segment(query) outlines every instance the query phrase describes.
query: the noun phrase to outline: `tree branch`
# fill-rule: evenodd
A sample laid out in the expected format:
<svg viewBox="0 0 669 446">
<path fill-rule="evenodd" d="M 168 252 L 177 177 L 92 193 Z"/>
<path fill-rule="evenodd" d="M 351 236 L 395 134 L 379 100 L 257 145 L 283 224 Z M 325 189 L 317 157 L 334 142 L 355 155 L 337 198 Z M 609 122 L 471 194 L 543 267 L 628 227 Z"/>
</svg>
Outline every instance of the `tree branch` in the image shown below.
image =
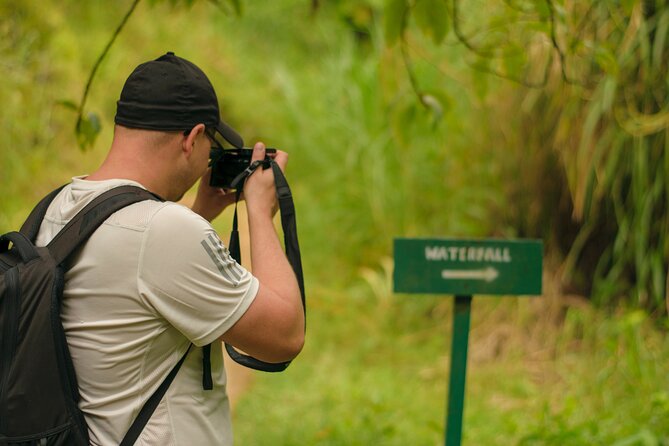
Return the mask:
<svg viewBox="0 0 669 446">
<path fill-rule="evenodd" d="M 82 98 L 77 111 L 78 113 L 77 122 L 75 128 L 77 133 L 79 132 L 82 120 L 84 107 L 86 102 L 93 79 L 101 63 L 109 51 L 112 45 L 141 0 L 134 0 L 132 5 L 125 15 L 109 41 L 103 51 L 98 58 L 90 74 L 84 90 Z"/>
<path fill-rule="evenodd" d="M 412 89 L 418 98 L 420 102 L 425 108 L 429 110 L 430 106 L 425 101 L 423 93 L 421 90 L 411 64 L 411 61 L 407 51 L 407 45 L 404 39 L 402 39 L 400 45 L 402 55 L 404 63 L 409 79 Z"/>
<path fill-rule="evenodd" d="M 409 79 L 412 89 L 418 98 L 422 106 L 428 110 L 432 109 L 430 106 L 425 100 L 424 95 L 419 86 L 418 81 L 415 75 L 407 49 L 406 35 L 405 31 L 407 26 L 409 9 L 408 8 L 403 12 L 400 40 L 400 47 L 403 60 Z"/>
<path fill-rule="evenodd" d="M 503 0 L 504 3 L 511 9 L 524 14 L 529 14 L 533 12 L 531 9 L 523 9 L 523 8 L 519 6 L 514 4 L 512 0 Z"/>
<path fill-rule="evenodd" d="M 557 39 L 555 10 L 553 0 L 545 0 L 549 10 L 550 22 L 550 35 L 553 46 L 558 54 L 559 59 L 560 63 L 561 74 L 563 79 L 566 83 L 574 85 L 580 83 L 568 77 L 566 70 L 566 57 L 564 52 L 560 46 Z"/>
<path fill-rule="evenodd" d="M 526 79 L 522 79 L 505 74 L 493 69 L 489 68 L 485 68 L 472 64 L 465 60 L 468 66 L 475 70 L 493 75 L 503 79 L 508 80 L 528 88 L 543 88 L 547 83 L 550 64 L 552 60 L 552 56 L 550 56 L 543 73 L 543 77 L 540 81 L 536 82 L 531 81 Z"/>
<path fill-rule="evenodd" d="M 458 0 L 453 0 L 453 10 L 452 15 L 453 29 L 457 39 L 459 41 L 467 48 L 471 51 L 483 57 L 490 57 L 495 56 L 493 52 L 489 50 L 485 50 L 480 48 L 476 46 L 470 42 L 468 37 L 465 36 L 460 28 L 459 23 L 459 13 Z"/>
</svg>

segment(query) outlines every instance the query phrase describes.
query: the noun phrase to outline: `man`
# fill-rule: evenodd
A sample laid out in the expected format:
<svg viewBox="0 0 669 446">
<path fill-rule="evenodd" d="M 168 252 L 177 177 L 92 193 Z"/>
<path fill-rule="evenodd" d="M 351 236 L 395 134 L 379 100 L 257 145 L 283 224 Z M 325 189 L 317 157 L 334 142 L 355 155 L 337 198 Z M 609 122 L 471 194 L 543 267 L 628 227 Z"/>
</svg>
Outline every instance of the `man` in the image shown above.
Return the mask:
<svg viewBox="0 0 669 446">
<path fill-rule="evenodd" d="M 167 200 L 138 202 L 114 213 L 74 256 L 65 283 L 62 318 L 81 393 L 80 407 L 88 424 L 91 443 L 105 445 L 119 444 L 143 405 L 193 342 L 194 346 L 170 387 L 136 444 L 154 445 L 232 445 L 230 418 L 220 340 L 224 341 L 267 363 L 291 360 L 300 352 L 304 339 L 304 319 L 298 284 L 271 221 L 277 207 L 272 170 L 257 169 L 243 185 L 249 223 L 253 276 L 233 260 L 209 222 L 233 201 L 232 194 L 208 186 L 207 166 L 211 144 L 216 132 L 234 144 L 242 139 L 220 119 L 217 98 L 211 83 L 197 66 L 171 53 L 138 66 L 126 81 L 117 104 L 114 137 L 107 157 L 95 173 L 75 179 L 60 192 L 48 209 L 36 242 L 45 246 L 69 220 L 91 200 L 108 189 L 127 184 L 143 187 Z M 202 346 L 214 343 L 211 353 L 214 390 L 202 390 Z M 192 210 L 175 203 L 202 177 Z M 265 146 L 256 142 L 252 160 L 265 159 Z M 287 154 L 277 150 L 275 160 L 283 171 L 287 162 Z"/>
</svg>

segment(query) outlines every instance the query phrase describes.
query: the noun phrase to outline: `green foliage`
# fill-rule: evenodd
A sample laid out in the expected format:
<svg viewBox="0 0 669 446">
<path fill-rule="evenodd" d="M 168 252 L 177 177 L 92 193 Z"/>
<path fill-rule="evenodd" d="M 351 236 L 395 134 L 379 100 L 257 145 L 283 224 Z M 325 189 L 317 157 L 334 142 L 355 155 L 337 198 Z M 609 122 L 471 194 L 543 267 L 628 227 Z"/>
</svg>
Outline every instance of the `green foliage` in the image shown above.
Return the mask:
<svg viewBox="0 0 669 446">
<path fill-rule="evenodd" d="M 243 8 L 243 2 L 240 0 L 207 0 L 221 10 L 227 13 L 232 12 L 238 16 L 242 14 Z M 147 0 L 151 6 L 155 6 L 163 4 L 169 4 L 172 8 L 176 10 L 183 7 L 186 10 L 191 8 L 198 2 L 202 2 L 205 0 Z"/>
<path fill-rule="evenodd" d="M 579 389 L 578 382 L 589 374 L 577 367 L 573 376 L 562 377 L 572 389 L 557 407 L 552 408 L 547 405 L 542 412 L 537 414 L 536 427 L 521 438 L 520 445 L 600 444 L 605 445 L 669 445 L 668 407 L 666 403 L 669 388 L 663 383 L 658 386 L 649 384 L 665 375 L 667 365 L 658 356 L 656 340 L 648 337 L 648 319 L 645 313 L 637 311 L 621 314 L 609 321 L 594 324 L 590 314 L 581 310 L 571 309 L 567 316 L 563 334 L 564 339 L 581 339 L 581 348 L 591 353 L 591 365 L 596 364 L 587 388 Z M 642 408 L 634 406 L 642 404 L 642 400 L 630 401 L 629 395 L 644 394 L 647 399 Z M 634 423 L 622 423 L 613 412 L 636 418 Z M 641 409 L 645 414 L 634 413 Z M 591 412 L 594 416 L 583 416 Z"/>
<path fill-rule="evenodd" d="M 530 169 L 549 169 L 564 178 L 562 197 L 568 197 L 571 204 L 559 210 L 561 223 L 552 224 L 544 217 L 533 220 L 519 208 L 515 226 L 526 226 L 528 235 L 542 235 L 555 242 L 555 247 L 568 253 L 563 279 L 603 304 L 624 298 L 656 314 L 666 314 L 666 273 L 669 266 L 669 249 L 667 207 L 669 201 L 666 112 L 667 94 L 666 73 L 669 50 L 667 39 L 669 12 L 662 2 L 646 2 L 654 8 L 643 11 L 642 2 L 637 2 L 627 15 L 628 5 L 614 6 L 602 3 L 587 4 L 574 2 L 565 4 L 564 34 L 572 36 L 568 48 L 575 48 L 564 54 L 561 77 L 553 78 L 545 90 L 528 92 L 513 103 L 523 112 L 514 122 L 520 132 L 518 139 L 512 140 L 517 158 L 526 158 L 529 151 L 537 162 L 523 165 L 520 172 L 530 180 L 517 183 L 524 190 L 536 190 L 539 194 L 525 198 L 540 207 L 545 200 L 546 178 L 532 176 Z M 555 150 L 557 157 L 547 158 L 540 156 L 547 150 Z M 518 167 L 508 166 L 510 175 L 517 179 Z M 555 165 L 537 165 L 547 161 Z"/>
<path fill-rule="evenodd" d="M 416 0 L 414 3 L 407 0 L 387 0 L 383 8 L 384 22 L 385 41 L 387 45 L 392 46 L 401 39 L 409 26 L 409 17 L 413 16 L 419 29 L 428 36 L 430 36 L 436 44 L 441 44 L 448 32 L 449 26 L 449 17 L 446 0 Z"/>
<path fill-rule="evenodd" d="M 36 190 L 40 191 L 40 186 L 35 184 L 43 180 L 48 182 L 53 174 L 43 170 L 50 158 L 50 152 L 47 146 L 55 133 L 61 129 L 62 121 L 53 116 L 51 102 L 57 93 L 48 84 L 52 82 L 57 83 L 62 80 L 58 65 L 45 56 L 45 50 L 59 23 L 59 17 L 41 14 L 40 5 L 32 2 L 1 2 L 0 9 L 0 76 L 3 80 L 0 90 L 0 99 L 4 111 L 0 115 L 0 131 L 4 136 L 0 154 L 0 180 L 3 192 L 0 197 L 0 231 L 15 229 L 18 223 L 17 215 L 25 209 L 24 199 Z"/>
<path fill-rule="evenodd" d="M 406 24 L 406 17 L 409 6 L 406 0 L 387 0 L 385 8 L 385 40 L 387 44 L 392 46 L 394 44 L 400 39 L 404 31 Z"/>
<path fill-rule="evenodd" d="M 400 19 L 388 39 L 387 10 L 382 2 L 323 2 L 314 16 L 304 0 L 248 2 L 239 18 L 207 2 L 158 2 L 138 8 L 99 68 L 86 108 L 99 116 L 101 132 L 85 153 L 77 149 L 75 106 L 92 68 L 125 11 L 108 2 L 28 1 L 1 4 L 0 47 L 0 98 L 8 111 L 0 116 L 0 129 L 8 140 L 0 152 L 3 193 L 0 197 L 0 233 L 16 228 L 37 198 L 74 175 L 96 168 L 110 140 L 115 102 L 126 75 L 137 64 L 170 49 L 193 60 L 207 72 L 218 89 L 223 116 L 250 141 L 260 140 L 291 152 L 288 173 L 296 200 L 309 303 L 307 350 L 284 375 L 257 377 L 257 385 L 240 404 L 235 419 L 237 443 L 255 445 L 441 444 L 447 380 L 450 300 L 425 296 L 402 297 L 391 295 L 391 241 L 394 236 L 487 236 L 544 235 L 552 254 L 564 247 L 574 250 L 566 263 L 575 278 L 589 279 L 585 265 L 596 265 L 601 295 L 622 295 L 652 283 L 651 302 L 664 288 L 665 253 L 660 251 L 667 212 L 657 205 L 666 199 L 665 115 L 662 107 L 649 114 L 647 105 L 664 94 L 661 72 L 667 59 L 660 47 L 668 27 L 663 11 L 626 40 L 607 43 L 606 36 L 619 37 L 623 16 L 609 24 L 605 11 L 577 14 L 570 4 L 555 2 L 553 14 L 559 30 L 571 25 L 574 14 L 589 18 L 602 36 L 593 43 L 560 30 L 556 37 L 568 53 L 566 78 L 593 81 L 584 85 L 565 85 L 554 47 L 549 44 L 551 11 L 544 2 L 444 2 L 449 24 L 442 36 L 418 3 L 397 3 L 409 16 L 405 26 Z M 585 306 L 569 306 L 553 302 L 475 299 L 465 415 L 465 444 L 499 445 L 516 444 L 667 444 L 669 412 L 669 344 L 643 311 L 600 312 Z M 526 90 L 484 72 L 540 83 L 547 67 L 555 71 L 546 90 Z M 601 243 L 617 263 L 592 254 L 597 235 L 615 234 Z M 621 2 L 621 10 L 636 14 L 634 24 L 644 23 L 637 3 Z M 633 60 L 642 54 L 650 58 L 634 68 Z M 225 214 L 216 224 L 227 225 L 230 216 Z"/>
<path fill-rule="evenodd" d="M 85 116 L 81 116 L 75 127 L 75 131 L 79 147 L 83 150 L 91 148 L 94 145 L 95 141 L 101 130 L 101 125 L 99 116 L 95 113 L 89 112 Z"/>
<path fill-rule="evenodd" d="M 414 6 L 413 13 L 416 19 L 416 23 L 421 30 L 433 39 L 435 44 L 441 44 L 448 32 L 449 26 L 449 17 L 445 0 L 417 0 Z"/>
<path fill-rule="evenodd" d="M 514 87 L 490 95 L 488 79 L 474 75 L 473 86 L 481 98 L 498 104 L 489 116 L 490 139 L 502 134 L 504 151 L 513 155 L 499 160 L 509 185 L 510 222 L 518 235 L 545 237 L 555 253 L 565 255 L 564 283 L 604 304 L 627 298 L 657 315 L 666 315 L 667 271 L 669 267 L 668 166 L 666 152 L 668 117 L 666 71 L 669 12 L 663 0 L 614 4 L 603 2 L 489 2 L 475 3 L 451 2 L 430 2 L 388 1 L 384 9 L 386 43 L 391 46 L 402 36 L 403 53 L 409 79 L 419 102 L 439 120 L 444 106 L 434 82 L 415 72 L 414 61 L 405 47 L 417 45 L 408 17 L 414 17 L 419 28 L 438 43 L 449 32 L 446 17 L 452 16 L 454 38 L 468 50 L 461 55 L 476 69 L 535 88 L 519 95 Z M 436 48 L 426 50 L 436 64 L 441 55 Z"/>
</svg>

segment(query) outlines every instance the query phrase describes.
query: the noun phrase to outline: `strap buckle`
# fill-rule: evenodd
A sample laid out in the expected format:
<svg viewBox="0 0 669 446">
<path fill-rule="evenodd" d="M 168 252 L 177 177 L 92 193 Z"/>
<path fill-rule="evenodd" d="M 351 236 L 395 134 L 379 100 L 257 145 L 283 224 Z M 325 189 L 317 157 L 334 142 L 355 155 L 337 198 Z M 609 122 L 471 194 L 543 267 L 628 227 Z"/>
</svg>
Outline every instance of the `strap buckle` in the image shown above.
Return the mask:
<svg viewBox="0 0 669 446">
<path fill-rule="evenodd" d="M 259 166 L 264 164 L 265 162 L 261 160 L 255 160 L 243 171 L 235 177 L 231 183 L 231 188 L 241 190 L 243 186 L 245 179 L 249 177 Z M 241 187 L 237 186 L 241 183 Z"/>
</svg>

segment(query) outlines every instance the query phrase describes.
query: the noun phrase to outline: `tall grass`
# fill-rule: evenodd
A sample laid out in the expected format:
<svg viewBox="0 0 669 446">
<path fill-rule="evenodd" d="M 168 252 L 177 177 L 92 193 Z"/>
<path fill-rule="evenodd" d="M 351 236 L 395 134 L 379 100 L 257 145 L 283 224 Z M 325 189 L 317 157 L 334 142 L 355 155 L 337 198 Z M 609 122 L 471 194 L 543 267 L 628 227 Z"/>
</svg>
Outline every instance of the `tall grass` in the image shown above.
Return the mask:
<svg viewBox="0 0 669 446">
<path fill-rule="evenodd" d="M 667 383 L 669 343 L 642 312 L 621 312 L 613 317 L 598 313 L 584 301 L 575 300 L 566 306 L 561 295 L 553 294 L 560 286 L 547 276 L 548 288 L 543 299 L 509 298 L 502 300 L 474 299 L 465 406 L 463 445 L 669 445 L 669 387 Z M 283 376 L 258 375 L 253 389 L 238 403 L 235 416 L 236 436 L 239 444 L 268 445 L 443 445 L 449 361 L 451 299 L 436 297 L 401 297 L 359 284 L 317 300 L 315 329 L 313 322 L 306 350 Z"/>
</svg>

